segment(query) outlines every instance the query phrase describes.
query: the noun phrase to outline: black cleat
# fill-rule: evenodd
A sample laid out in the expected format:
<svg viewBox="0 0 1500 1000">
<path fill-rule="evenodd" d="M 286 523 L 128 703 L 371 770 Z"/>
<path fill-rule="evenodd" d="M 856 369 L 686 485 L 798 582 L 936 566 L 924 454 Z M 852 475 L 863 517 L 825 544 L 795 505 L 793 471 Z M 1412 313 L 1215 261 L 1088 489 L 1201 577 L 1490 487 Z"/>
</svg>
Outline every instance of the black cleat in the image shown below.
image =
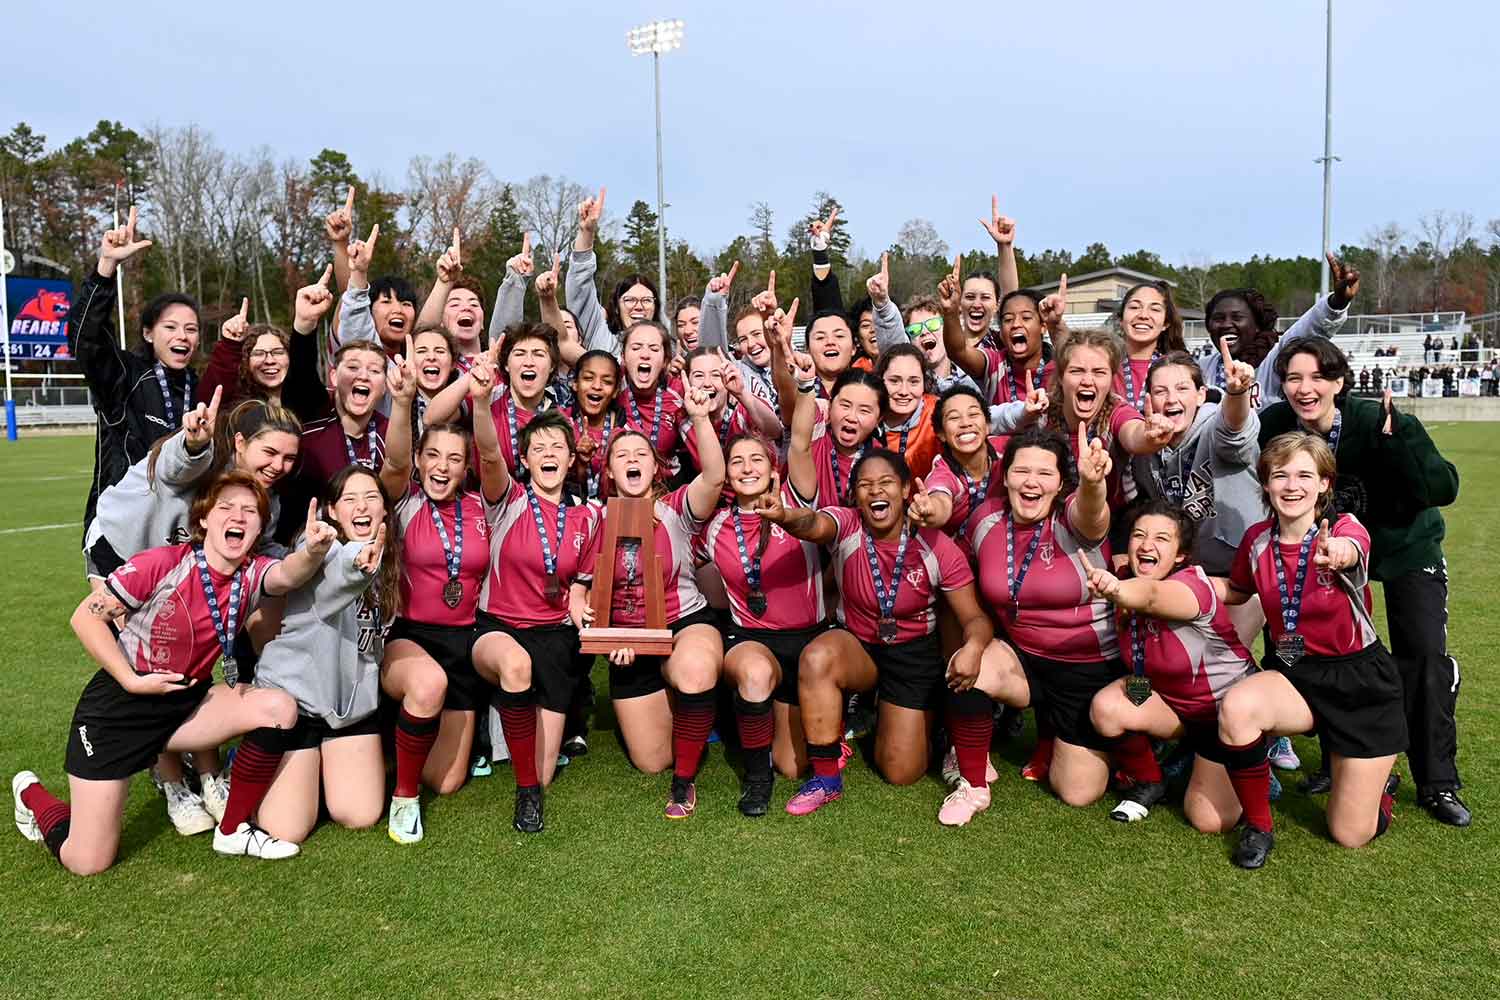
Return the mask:
<svg viewBox="0 0 1500 1000">
<path fill-rule="evenodd" d="M 1472 820 L 1471 811 L 1453 790 L 1442 790 L 1419 797 L 1419 805 L 1438 821 L 1456 827 L 1468 827 Z"/>
<path fill-rule="evenodd" d="M 1388 777 L 1383 794 L 1394 797 L 1399 786 L 1401 779 L 1399 774 L 1392 772 Z"/>
<path fill-rule="evenodd" d="M 516 794 L 513 825 L 516 831 L 524 833 L 541 833 L 544 828 L 541 786 L 518 787 Z"/>
<path fill-rule="evenodd" d="M 1311 773 L 1298 784 L 1298 792 L 1304 795 L 1317 795 L 1326 794 L 1331 788 L 1331 773 L 1325 769 L 1320 769 Z"/>
<path fill-rule="evenodd" d="M 577 735 L 568 739 L 562 744 L 561 753 L 570 758 L 577 758 L 588 754 L 588 746 L 585 736 Z"/>
<path fill-rule="evenodd" d="M 761 776 L 747 776 L 744 780 L 738 804 L 739 811 L 746 817 L 762 817 L 767 813 L 774 785 L 774 773 Z"/>
<path fill-rule="evenodd" d="M 1119 804 L 1109 813 L 1111 819 L 1121 822 L 1133 822 L 1146 819 L 1150 808 L 1160 802 L 1166 796 L 1167 786 L 1165 782 L 1152 782 L 1134 785 L 1122 793 Z"/>
<path fill-rule="evenodd" d="M 1264 831 L 1246 823 L 1241 826 L 1240 839 L 1232 855 L 1232 862 L 1243 869 L 1258 869 L 1264 866 L 1274 845 L 1274 835 L 1269 831 Z"/>
</svg>

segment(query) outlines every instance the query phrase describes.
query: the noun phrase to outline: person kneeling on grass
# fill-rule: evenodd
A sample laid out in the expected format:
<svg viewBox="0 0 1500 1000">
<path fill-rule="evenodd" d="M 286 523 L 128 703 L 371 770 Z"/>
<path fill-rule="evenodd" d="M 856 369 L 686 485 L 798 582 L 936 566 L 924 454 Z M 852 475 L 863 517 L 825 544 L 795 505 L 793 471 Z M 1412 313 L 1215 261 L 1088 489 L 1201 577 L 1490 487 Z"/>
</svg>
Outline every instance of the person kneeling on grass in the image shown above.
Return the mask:
<svg viewBox="0 0 1500 1000">
<path fill-rule="evenodd" d="M 1399 668 L 1380 641 L 1369 612 L 1370 534 L 1352 514 L 1340 514 L 1330 525 L 1327 516 L 1336 469 L 1333 451 L 1318 435 L 1292 431 L 1272 439 L 1261 451 L 1258 472 L 1272 517 L 1249 529 L 1236 556 L 1225 601 L 1239 604 L 1258 593 L 1267 616 L 1271 645 L 1260 673 L 1232 687 L 1219 711 L 1220 740 L 1237 758 L 1228 762 L 1230 776 L 1246 817 L 1233 861 L 1244 868 L 1261 868 L 1274 844 L 1264 752 L 1264 736 L 1316 732 L 1330 751 L 1332 784 L 1327 820 L 1332 837 L 1343 846 L 1360 847 L 1387 830 L 1392 819 L 1395 757 L 1408 746 Z"/>
<path fill-rule="evenodd" d="M 150 549 L 135 556 L 109 576 L 105 591 L 88 595 L 73 613 L 71 625 L 85 648 L 101 667 L 86 687 L 72 718 L 66 756 L 72 805 L 53 797 L 30 770 L 19 772 L 12 781 L 17 828 L 27 839 L 43 842 L 71 872 L 86 876 L 104 871 L 116 859 L 130 776 L 148 767 L 161 751 L 203 750 L 260 727 L 289 728 L 296 722 L 296 702 L 284 691 L 211 683 L 214 660 L 230 654 L 238 627 L 264 598 L 294 591 L 315 574 L 334 539 L 334 529 L 317 518 L 315 504 L 309 512 L 305 548 L 280 561 L 252 553 L 270 512 L 265 487 L 249 474 L 230 471 L 204 490 L 192 509 L 192 542 Z M 120 620 L 118 635 L 110 626 Z"/>
<path fill-rule="evenodd" d="M 840 768 L 843 705 L 848 692 L 879 690 L 879 714 L 875 746 L 876 766 L 888 782 L 913 785 L 926 772 L 936 709 L 945 704 L 947 727 L 957 746 L 961 785 L 944 803 L 938 818 L 946 825 L 962 825 L 989 805 L 987 765 L 993 718 L 991 701 L 974 688 L 983 652 L 994 636 L 990 623 L 979 607 L 969 564 L 953 541 L 936 528 L 908 528 L 907 506 L 915 484 L 902 456 L 877 447 L 858 460 L 851 471 L 855 507 L 787 508 L 778 493 L 762 493 L 750 507 L 763 519 L 779 525 L 792 536 L 833 548 L 833 568 L 839 587 L 836 627 L 815 638 L 801 653 L 798 663 L 799 701 L 814 775 L 785 806 L 791 815 L 806 815 L 843 796 Z M 937 603 L 941 593 L 962 630 L 963 643 L 944 667 L 937 630 Z"/>
<path fill-rule="evenodd" d="M 1089 572 L 1089 589 L 1095 596 L 1111 602 L 1117 610 L 1116 629 L 1123 646 L 1128 642 L 1130 676 L 1112 682 L 1093 697 L 1089 715 L 1102 737 L 1117 738 L 1130 731 L 1162 739 L 1180 739 L 1196 755 L 1183 806 L 1188 820 L 1201 833 L 1224 833 L 1233 827 L 1242 813 L 1225 767 L 1237 757 L 1218 743 L 1218 706 L 1228 689 L 1254 671 L 1249 650 L 1239 640 L 1235 627 L 1204 569 L 1193 562 L 1196 525 L 1191 516 L 1162 498 L 1137 504 L 1127 528 L 1128 565 L 1132 578 L 1123 580 L 1100 568 Z M 1110 818 L 1130 823 L 1147 817 L 1151 796 L 1142 794 L 1145 786 L 1135 785 L 1125 792 Z M 1263 760 L 1254 765 L 1262 771 L 1266 766 Z"/>
<path fill-rule="evenodd" d="M 281 632 L 266 645 L 257 665 L 255 687 L 287 692 L 296 699 L 299 711 L 293 728 L 261 727 L 246 734 L 234 758 L 228 803 L 213 840 L 216 853 L 276 860 L 296 855 L 318 819 L 321 786 L 330 818 L 347 828 L 364 829 L 377 823 L 382 813 L 385 772 L 378 729 L 379 673 L 385 633 L 394 619 L 399 570 L 397 546 L 385 544 L 397 533 L 388 494 L 375 472 L 353 463 L 336 474 L 325 495 L 325 514 L 335 527 L 338 539 L 327 550 L 312 581 L 288 595 Z"/>
</svg>

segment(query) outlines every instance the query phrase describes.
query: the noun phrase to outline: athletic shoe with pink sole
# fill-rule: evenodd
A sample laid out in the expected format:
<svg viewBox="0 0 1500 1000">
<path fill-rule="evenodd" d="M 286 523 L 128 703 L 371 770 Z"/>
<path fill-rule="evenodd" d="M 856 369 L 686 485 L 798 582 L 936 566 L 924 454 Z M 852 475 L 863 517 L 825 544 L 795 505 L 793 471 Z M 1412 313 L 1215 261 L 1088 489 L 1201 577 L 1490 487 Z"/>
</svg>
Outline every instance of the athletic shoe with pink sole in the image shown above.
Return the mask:
<svg viewBox="0 0 1500 1000">
<path fill-rule="evenodd" d="M 690 818 L 696 809 L 696 784 L 688 781 L 684 790 L 678 787 L 678 780 L 674 778 L 674 786 L 664 813 L 665 818 L 671 820 L 684 820 Z"/>
<path fill-rule="evenodd" d="M 950 746 L 943 759 L 941 770 L 942 777 L 946 784 L 952 787 L 957 785 L 961 777 L 957 762 L 956 749 Z M 998 773 L 987 754 L 986 761 L 986 783 L 992 783 L 998 780 Z"/>
<path fill-rule="evenodd" d="M 842 797 L 842 777 L 823 778 L 815 776 L 803 784 L 802 788 L 787 802 L 786 811 L 791 815 L 798 816 L 807 815 Z"/>
<path fill-rule="evenodd" d="M 960 826 L 968 824 L 976 814 L 989 808 L 991 801 L 991 794 L 989 788 L 976 788 L 960 777 L 956 789 L 945 798 L 938 815 L 939 822 L 946 826 Z"/>
</svg>

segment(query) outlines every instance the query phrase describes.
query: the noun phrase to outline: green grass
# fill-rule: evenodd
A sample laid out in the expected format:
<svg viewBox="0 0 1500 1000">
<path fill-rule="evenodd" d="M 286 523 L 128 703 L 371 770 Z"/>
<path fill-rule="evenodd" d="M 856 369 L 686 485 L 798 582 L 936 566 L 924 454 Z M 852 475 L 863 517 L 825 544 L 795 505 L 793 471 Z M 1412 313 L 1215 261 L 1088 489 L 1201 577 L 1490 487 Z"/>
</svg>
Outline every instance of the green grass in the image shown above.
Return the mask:
<svg viewBox="0 0 1500 1000">
<path fill-rule="evenodd" d="M 1465 477 L 1461 500 L 1448 514 L 1452 650 L 1465 667 L 1459 759 L 1478 820 L 1467 832 L 1440 826 L 1415 807 L 1409 780 L 1402 786 L 1394 831 L 1363 851 L 1340 850 L 1327 837 L 1320 803 L 1288 791 L 1277 807 L 1278 845 L 1269 869 L 1247 874 L 1228 864 L 1229 839 L 1196 835 L 1173 807 L 1131 827 L 1107 821 L 1107 804 L 1074 811 L 1016 775 L 1025 746 L 1005 747 L 992 809 L 962 831 L 939 829 L 934 817 L 944 791 L 935 777 L 901 790 L 884 785 L 861 761 L 850 766 L 845 802 L 811 817 L 746 821 L 736 813 L 737 778 L 719 748 L 712 748 L 700 780 L 700 813 L 685 824 L 660 819 L 669 779 L 633 773 L 610 731 L 596 731 L 591 754 L 563 773 L 547 797 L 547 833 L 526 839 L 509 830 L 513 786 L 508 768 L 426 808 L 427 841 L 400 849 L 383 832 L 319 827 L 299 858 L 280 864 L 217 858 L 205 836 L 185 841 L 170 830 L 160 800 L 143 777 L 132 786 L 118 865 L 95 879 L 68 876 L 43 848 L 0 830 L 0 995 L 17 997 L 646 996 L 1345 997 L 1493 997 L 1500 993 L 1500 846 L 1493 831 L 1500 809 L 1497 582 L 1500 468 L 1495 461 L 1496 424 L 1436 426 L 1434 436 Z M 0 672 L 8 705 L 0 732 L 0 775 L 28 767 L 61 789 L 64 728 L 91 668 L 65 622 L 84 589 L 76 528 L 0 535 Z M 78 521 L 91 460 L 90 438 L 34 438 L 0 446 L 0 529 Z M 1297 740 L 1303 759 L 1317 759 L 1316 741 Z M 777 809 L 792 785 L 777 782 Z"/>
</svg>

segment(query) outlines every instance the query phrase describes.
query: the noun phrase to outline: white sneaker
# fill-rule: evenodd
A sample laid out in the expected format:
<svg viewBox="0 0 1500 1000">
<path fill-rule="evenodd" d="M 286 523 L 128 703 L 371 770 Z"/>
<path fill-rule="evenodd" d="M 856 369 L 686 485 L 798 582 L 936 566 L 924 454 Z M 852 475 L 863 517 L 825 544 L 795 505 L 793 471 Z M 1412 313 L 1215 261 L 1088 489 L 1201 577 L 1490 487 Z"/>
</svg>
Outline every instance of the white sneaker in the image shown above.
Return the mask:
<svg viewBox="0 0 1500 1000">
<path fill-rule="evenodd" d="M 42 841 L 42 836 L 37 824 L 35 815 L 32 810 L 24 805 L 21 798 L 21 793 L 32 784 L 40 782 L 38 776 L 29 770 L 24 770 L 13 776 L 12 785 L 14 804 L 14 817 L 18 831 L 27 839 L 33 842 Z"/>
<path fill-rule="evenodd" d="M 941 775 L 945 783 L 955 788 L 961 779 L 956 756 L 956 748 L 950 745 L 943 759 L 941 770 Z M 998 773 L 993 764 L 992 760 L 986 755 L 986 783 L 992 783 L 998 780 Z"/>
<path fill-rule="evenodd" d="M 165 782 L 162 788 L 166 796 L 168 816 L 177 832 L 185 837 L 207 832 L 215 827 L 215 820 L 205 808 L 202 800 L 181 782 Z"/>
<path fill-rule="evenodd" d="M 390 804 L 388 827 L 388 833 L 391 839 L 400 844 L 412 844 L 420 842 L 424 836 L 419 797 L 393 797 Z"/>
<path fill-rule="evenodd" d="M 244 856 L 272 860 L 280 860 L 292 857 L 300 853 L 300 847 L 296 844 L 276 838 L 248 822 L 243 822 L 233 834 L 225 834 L 217 826 L 214 831 L 213 848 L 217 853 L 228 856 Z"/>
<path fill-rule="evenodd" d="M 938 815 L 939 823 L 948 826 L 965 826 L 977 813 L 988 809 L 991 803 L 991 794 L 988 787 L 982 789 L 971 786 L 967 781 L 960 779 L 956 788 L 945 798 Z"/>
<path fill-rule="evenodd" d="M 229 795 L 229 780 L 226 774 L 201 774 L 200 779 L 202 790 L 201 798 L 205 809 L 213 818 L 216 823 L 222 822 L 227 807 Z"/>
</svg>

